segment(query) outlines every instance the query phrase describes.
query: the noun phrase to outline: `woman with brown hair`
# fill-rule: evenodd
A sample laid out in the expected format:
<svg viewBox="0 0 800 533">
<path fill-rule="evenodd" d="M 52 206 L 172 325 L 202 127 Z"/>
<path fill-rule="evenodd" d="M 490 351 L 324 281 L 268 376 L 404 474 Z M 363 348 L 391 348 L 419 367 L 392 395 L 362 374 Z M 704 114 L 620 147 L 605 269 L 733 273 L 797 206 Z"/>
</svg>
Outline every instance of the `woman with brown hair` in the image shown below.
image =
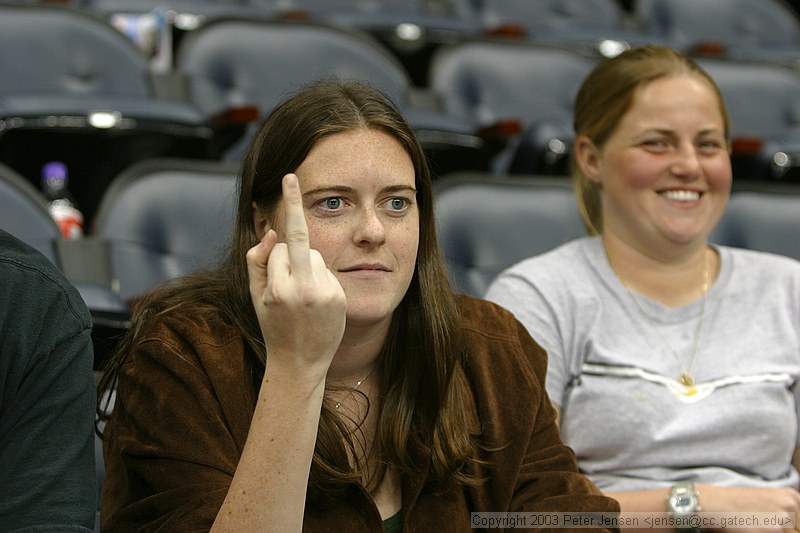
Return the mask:
<svg viewBox="0 0 800 533">
<path fill-rule="evenodd" d="M 434 229 L 431 181 L 424 154 L 405 121 L 383 95 L 359 83 L 321 82 L 295 94 L 268 116 L 243 162 L 235 233 L 228 258 L 216 271 L 187 278 L 152 295 L 137 308 L 132 327 L 100 386 L 103 391 L 117 387 L 116 404 L 105 431 L 106 474 L 101 509 L 104 531 L 206 531 L 469 531 L 472 512 L 614 511 L 618 508 L 577 471 L 572 453 L 560 442 L 554 412 L 544 389 L 545 353 L 508 312 L 487 302 L 455 296 L 449 286 Z"/>
</svg>

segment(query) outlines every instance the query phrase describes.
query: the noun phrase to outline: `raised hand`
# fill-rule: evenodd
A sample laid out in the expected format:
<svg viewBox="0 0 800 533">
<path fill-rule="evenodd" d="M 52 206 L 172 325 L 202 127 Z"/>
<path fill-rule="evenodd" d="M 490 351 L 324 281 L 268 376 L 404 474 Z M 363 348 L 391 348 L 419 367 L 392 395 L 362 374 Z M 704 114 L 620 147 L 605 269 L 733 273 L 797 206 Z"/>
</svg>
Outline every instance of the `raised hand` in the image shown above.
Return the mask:
<svg viewBox="0 0 800 533">
<path fill-rule="evenodd" d="M 320 254 L 310 248 L 309 236 L 297 177 L 290 173 L 284 177 L 282 207 L 277 216 L 284 219 L 276 223 L 286 242 L 278 242 L 279 236 L 274 229 L 268 230 L 260 242 L 247 252 L 250 294 L 267 348 L 266 368 L 247 439 L 228 492 L 211 531 L 227 533 L 269 532 L 298 533 L 302 531 L 305 500 L 324 392 L 326 374 L 343 336 L 347 304 L 344 292 L 338 281 L 327 268 Z"/>
<path fill-rule="evenodd" d="M 283 207 L 285 242 L 278 242 L 278 234 L 271 228 L 259 244 L 252 248 L 247 255 L 251 298 L 257 314 L 271 364 L 279 364 L 283 369 L 313 378 L 323 379 L 344 333 L 347 306 L 344 291 L 335 276 L 328 270 L 322 257 L 317 251 L 310 248 L 308 227 L 306 221 L 297 176 L 288 173 L 283 180 Z"/>
</svg>

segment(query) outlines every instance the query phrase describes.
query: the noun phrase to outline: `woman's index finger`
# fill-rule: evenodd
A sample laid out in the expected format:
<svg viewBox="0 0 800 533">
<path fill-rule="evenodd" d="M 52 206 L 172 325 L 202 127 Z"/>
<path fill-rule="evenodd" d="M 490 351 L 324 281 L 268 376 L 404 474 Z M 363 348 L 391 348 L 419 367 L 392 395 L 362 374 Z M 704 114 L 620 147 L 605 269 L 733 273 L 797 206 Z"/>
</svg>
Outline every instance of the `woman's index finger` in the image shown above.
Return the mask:
<svg viewBox="0 0 800 533">
<path fill-rule="evenodd" d="M 285 220 L 286 238 L 290 265 L 293 272 L 302 274 L 310 272 L 310 249 L 308 228 L 303 207 L 302 197 L 297 176 L 293 174 L 287 174 L 284 178 L 282 183 Z"/>
</svg>

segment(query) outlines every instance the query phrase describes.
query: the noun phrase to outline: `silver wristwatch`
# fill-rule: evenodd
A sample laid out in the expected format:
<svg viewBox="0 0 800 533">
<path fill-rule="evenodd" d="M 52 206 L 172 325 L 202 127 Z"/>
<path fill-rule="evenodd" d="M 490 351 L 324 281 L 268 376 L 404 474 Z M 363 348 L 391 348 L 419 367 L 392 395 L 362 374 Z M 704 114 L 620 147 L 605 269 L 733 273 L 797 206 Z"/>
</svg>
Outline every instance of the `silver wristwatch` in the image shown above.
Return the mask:
<svg viewBox="0 0 800 533">
<path fill-rule="evenodd" d="M 695 489 L 694 484 L 689 482 L 680 482 L 673 486 L 667 499 L 667 507 L 669 514 L 674 518 L 686 520 L 686 525 L 676 528 L 680 531 L 699 531 L 699 529 L 692 527 L 689 523 L 689 519 L 696 513 L 701 510 L 698 493 Z"/>
</svg>

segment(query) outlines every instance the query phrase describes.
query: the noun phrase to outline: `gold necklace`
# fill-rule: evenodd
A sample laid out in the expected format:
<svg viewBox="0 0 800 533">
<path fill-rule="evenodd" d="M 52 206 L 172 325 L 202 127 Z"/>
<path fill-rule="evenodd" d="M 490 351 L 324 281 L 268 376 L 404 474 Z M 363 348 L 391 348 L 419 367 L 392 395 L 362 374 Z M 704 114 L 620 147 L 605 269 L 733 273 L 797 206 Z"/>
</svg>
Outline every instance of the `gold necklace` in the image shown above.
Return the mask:
<svg viewBox="0 0 800 533">
<path fill-rule="evenodd" d="M 644 311 L 634 293 L 627 284 L 623 283 L 631 299 L 641 315 L 656 334 L 666 346 L 678 364 L 680 370 L 680 374 L 677 381 L 684 386 L 686 390 L 685 394 L 690 396 L 697 393 L 696 382 L 691 373 L 692 368 L 699 344 L 700 335 L 704 320 L 706 309 L 707 293 L 709 289 L 709 267 L 708 252 L 706 249 L 705 254 L 705 263 L 704 278 L 702 290 L 702 304 L 700 317 L 695 332 L 693 348 L 685 368 L 682 360 L 672 345 L 650 319 Z"/>
<path fill-rule="evenodd" d="M 361 384 L 369 378 L 374 370 L 376 365 L 373 365 L 373 366 L 370 370 L 361 380 L 357 381 L 355 385 L 352 390 L 356 390 Z M 341 401 L 337 401 L 334 407 L 338 411 L 342 404 Z"/>
</svg>

